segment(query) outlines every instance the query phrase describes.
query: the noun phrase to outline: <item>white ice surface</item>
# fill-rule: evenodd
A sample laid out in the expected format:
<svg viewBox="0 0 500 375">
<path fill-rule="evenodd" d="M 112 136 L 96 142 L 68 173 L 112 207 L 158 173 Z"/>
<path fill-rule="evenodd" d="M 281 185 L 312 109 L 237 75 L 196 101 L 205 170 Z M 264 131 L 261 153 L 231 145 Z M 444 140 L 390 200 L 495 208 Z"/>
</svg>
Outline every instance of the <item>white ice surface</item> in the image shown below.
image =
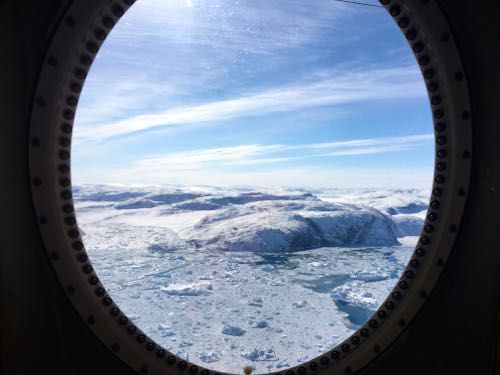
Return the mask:
<svg viewBox="0 0 500 375">
<path fill-rule="evenodd" d="M 85 244 L 98 275 L 115 301 L 143 331 L 170 351 L 193 362 L 219 371 L 240 373 L 244 365 L 251 364 L 257 373 L 281 370 L 322 354 L 344 339 L 369 317 L 394 286 L 413 250 L 417 237 L 405 237 L 397 223 L 405 219 L 422 218 L 424 195 L 414 191 L 344 192 L 344 201 L 340 191 L 310 194 L 286 189 L 267 191 L 164 187 L 135 188 L 95 186 L 86 186 L 75 190 L 79 226 L 83 229 Z M 332 246 L 339 238 L 348 243 Z M 254 236 L 254 232 L 264 232 L 265 236 Z M 300 251 L 301 244 L 310 249 Z M 332 243 L 328 246 L 317 246 L 322 243 Z"/>
</svg>

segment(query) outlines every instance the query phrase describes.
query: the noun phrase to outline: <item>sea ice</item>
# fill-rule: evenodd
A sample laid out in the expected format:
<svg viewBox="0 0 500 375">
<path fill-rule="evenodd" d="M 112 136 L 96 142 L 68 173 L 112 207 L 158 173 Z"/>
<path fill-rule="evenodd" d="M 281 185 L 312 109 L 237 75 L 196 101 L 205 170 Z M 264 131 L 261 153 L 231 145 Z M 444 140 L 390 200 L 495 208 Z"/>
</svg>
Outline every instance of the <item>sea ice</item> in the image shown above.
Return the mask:
<svg viewBox="0 0 500 375">
<path fill-rule="evenodd" d="M 428 193 L 414 190 L 324 190 L 311 192 L 282 188 L 262 190 L 237 188 L 192 187 L 136 187 L 83 186 L 75 188 L 74 195 L 79 224 L 84 231 L 84 241 L 96 272 L 115 302 L 145 333 L 171 352 L 216 371 L 239 373 L 247 363 L 254 367 L 254 374 L 276 371 L 310 359 L 340 343 L 371 315 L 397 282 L 414 248 L 418 234 L 424 219 Z"/>
<path fill-rule="evenodd" d="M 242 328 L 235 326 L 224 326 L 222 330 L 222 333 L 226 335 L 235 336 L 242 336 L 245 334 L 245 330 L 242 329 Z"/>
<path fill-rule="evenodd" d="M 262 298 L 258 297 L 256 298 L 255 298 L 248 303 L 249 306 L 260 307 L 264 306 L 263 305 L 263 301 Z"/>
<path fill-rule="evenodd" d="M 283 360 L 281 361 L 276 364 L 277 369 L 278 368 L 285 368 L 290 367 L 287 361 L 285 360 Z"/>
<path fill-rule="evenodd" d="M 212 283 L 203 281 L 203 282 L 194 283 L 190 284 L 172 284 L 166 287 L 162 287 L 161 290 L 168 294 L 172 295 L 185 296 L 198 296 L 210 293 L 213 291 Z"/>
<path fill-rule="evenodd" d="M 270 349 L 264 349 L 256 348 L 252 350 L 253 351 L 243 353 L 242 356 L 247 359 L 253 361 L 272 361 L 277 360 L 274 350 Z"/>
<path fill-rule="evenodd" d="M 222 355 L 220 352 L 216 351 L 210 351 L 206 352 L 202 352 L 198 354 L 198 358 L 202 361 L 206 363 L 211 363 L 219 361 L 221 359 Z"/>
<path fill-rule="evenodd" d="M 267 328 L 269 325 L 270 324 L 266 321 L 259 321 L 257 322 L 252 322 L 250 323 L 250 327 L 255 328 Z"/>
</svg>

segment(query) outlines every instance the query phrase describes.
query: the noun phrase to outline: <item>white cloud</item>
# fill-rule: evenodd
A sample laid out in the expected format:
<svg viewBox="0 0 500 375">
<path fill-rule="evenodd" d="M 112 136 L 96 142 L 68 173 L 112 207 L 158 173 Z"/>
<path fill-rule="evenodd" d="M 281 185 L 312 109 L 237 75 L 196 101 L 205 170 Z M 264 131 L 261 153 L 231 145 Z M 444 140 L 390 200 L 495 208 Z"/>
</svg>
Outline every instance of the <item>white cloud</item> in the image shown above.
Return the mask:
<svg viewBox="0 0 500 375">
<path fill-rule="evenodd" d="M 350 147 L 373 146 L 385 145 L 390 144 L 395 145 L 400 144 L 407 145 L 411 143 L 425 142 L 429 141 L 433 139 L 433 134 L 420 134 L 416 135 L 412 135 L 397 137 L 386 137 L 345 141 L 329 142 L 317 143 L 309 146 L 315 148 L 327 148 Z"/>
<path fill-rule="evenodd" d="M 407 168 L 401 167 L 369 167 L 362 163 L 351 168 L 323 167 L 311 163 L 299 164 L 286 162 L 317 158 L 353 157 L 413 149 L 423 145 L 431 145 L 434 135 L 429 133 L 409 136 L 362 139 L 334 142 L 313 143 L 298 145 L 276 144 L 263 145 L 255 144 L 192 150 L 153 156 L 136 161 L 130 165 L 113 169 L 101 168 L 78 168 L 73 176 L 76 184 L 91 183 L 152 184 L 231 186 L 279 186 L 313 188 L 335 187 L 346 188 L 427 188 L 431 186 L 433 170 L 432 166 Z M 251 166 L 243 172 L 236 167 Z M 259 165 L 264 164 L 272 168 L 259 169 Z"/>
<path fill-rule="evenodd" d="M 248 161 L 250 157 L 261 154 L 275 151 L 283 150 L 286 146 L 278 145 L 239 145 L 241 146 L 226 147 L 196 150 L 179 152 L 145 159 L 136 162 L 135 165 L 141 168 L 150 168 L 157 169 L 166 167 L 177 170 L 190 170 L 203 168 L 204 164 L 214 162 L 225 162 L 230 161 L 235 163 Z"/>
<path fill-rule="evenodd" d="M 413 149 L 410 145 L 404 145 L 399 145 L 381 146 L 358 148 L 348 149 L 324 154 L 321 156 L 347 156 L 364 155 L 379 154 L 383 153 L 400 151 Z"/>
<path fill-rule="evenodd" d="M 155 82 L 146 74 L 138 72 L 133 76 L 127 75 L 120 79 L 112 80 L 97 68 L 92 70 L 93 74 L 86 80 L 84 92 L 80 99 L 75 121 L 76 125 L 77 138 L 80 129 L 91 128 L 96 124 L 102 123 L 103 119 L 109 120 L 122 118 L 124 113 L 137 112 L 159 97 L 164 97 L 172 94 L 175 90 L 171 84 Z"/>
<path fill-rule="evenodd" d="M 433 140 L 434 134 L 422 134 L 398 137 L 389 137 L 332 142 L 293 145 L 277 144 L 262 145 L 252 144 L 224 147 L 191 150 L 160 155 L 139 160 L 134 163 L 135 168 L 143 168 L 151 170 L 192 170 L 205 168 L 210 164 L 215 164 L 221 166 L 235 166 L 267 164 L 275 164 L 295 160 L 336 156 L 349 156 L 375 154 L 407 150 L 423 144 L 429 144 Z M 275 154 L 291 152 L 296 154 L 279 156 Z M 262 157 L 266 155 L 273 155 L 270 157 Z"/>
<path fill-rule="evenodd" d="M 77 183 L 89 182 L 112 183 L 176 184 L 185 185 L 274 185 L 304 187 L 325 187 L 329 186 L 348 187 L 429 187 L 432 174 L 432 167 L 424 168 L 382 168 L 368 167 L 364 164 L 350 169 L 336 168 L 312 167 L 308 163 L 292 167 L 286 162 L 317 158 L 350 157 L 408 150 L 424 145 L 432 144 L 433 134 L 421 134 L 398 137 L 389 137 L 296 145 L 276 144 L 265 145 L 253 144 L 193 150 L 172 153 L 145 158 L 134 162 L 130 165 L 110 170 L 105 168 L 93 169 L 78 168 L 74 177 Z M 234 167 L 253 167 L 247 172 L 242 172 Z M 258 165 L 269 165 L 271 169 L 259 170 Z"/>
<path fill-rule="evenodd" d="M 274 54 L 277 50 L 304 44 L 312 40 L 327 27 L 335 26 L 349 17 L 353 17 L 366 10 L 331 1 L 315 2 L 313 7 L 309 2 L 301 0 L 290 0 L 270 1 L 266 0 L 238 1 L 146 0 L 141 0 L 134 5 L 123 18 L 122 22 L 128 22 L 132 27 L 117 27 L 113 33 L 124 40 L 146 35 L 149 39 L 157 39 L 174 44 L 178 43 L 212 48 L 226 51 L 242 51 L 255 54 Z"/>
<path fill-rule="evenodd" d="M 275 88 L 252 94 L 231 99 L 221 100 L 190 106 L 184 106 L 167 109 L 163 112 L 147 113 L 114 122 L 99 124 L 92 126 L 81 127 L 74 136 L 80 141 L 97 141 L 158 127 L 176 125 L 182 125 L 224 120 L 246 116 L 259 116 L 270 113 L 288 112 L 306 108 L 322 106 L 331 106 L 349 103 L 365 101 L 384 100 L 421 97 L 427 95 L 418 76 L 419 72 L 413 67 L 354 72 L 348 72 L 331 78 Z"/>
</svg>

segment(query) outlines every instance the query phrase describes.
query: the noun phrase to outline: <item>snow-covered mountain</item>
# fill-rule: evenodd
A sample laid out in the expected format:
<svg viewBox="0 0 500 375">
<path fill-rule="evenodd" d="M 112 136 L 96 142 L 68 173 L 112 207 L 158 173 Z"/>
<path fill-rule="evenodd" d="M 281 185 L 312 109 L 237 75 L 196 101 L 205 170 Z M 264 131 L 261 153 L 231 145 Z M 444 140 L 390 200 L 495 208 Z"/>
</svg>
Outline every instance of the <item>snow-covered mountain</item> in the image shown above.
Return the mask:
<svg viewBox="0 0 500 375">
<path fill-rule="evenodd" d="M 157 222 L 162 222 L 162 217 L 172 219 L 173 215 L 187 217 L 191 213 L 192 220 L 181 236 L 185 246 L 190 245 L 199 248 L 230 251 L 296 251 L 327 246 L 356 246 L 397 245 L 397 237 L 409 235 L 418 235 L 423 221 L 420 212 L 426 209 L 426 204 L 420 200 L 410 202 L 391 199 L 398 205 L 376 207 L 372 202 L 375 198 L 370 197 L 360 201 L 358 197 L 344 197 L 344 202 L 338 201 L 338 197 L 326 197 L 322 199 L 312 194 L 298 191 L 282 191 L 274 192 L 244 191 L 234 192 L 220 189 L 203 192 L 201 189 L 184 191 L 180 188 L 157 188 L 153 192 L 142 189 L 125 192 L 118 188 L 95 187 L 77 188 L 74 194 L 81 212 L 94 211 L 99 208 L 115 217 L 122 215 L 127 217 L 127 221 L 144 216 L 145 212 Z"/>
</svg>

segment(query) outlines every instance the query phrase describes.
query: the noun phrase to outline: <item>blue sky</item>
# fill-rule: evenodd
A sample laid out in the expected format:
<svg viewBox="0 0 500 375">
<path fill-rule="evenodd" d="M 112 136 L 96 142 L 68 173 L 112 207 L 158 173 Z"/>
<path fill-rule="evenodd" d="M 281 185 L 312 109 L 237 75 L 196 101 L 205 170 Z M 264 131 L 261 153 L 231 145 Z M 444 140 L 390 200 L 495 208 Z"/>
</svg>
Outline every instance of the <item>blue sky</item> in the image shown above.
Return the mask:
<svg viewBox="0 0 500 375">
<path fill-rule="evenodd" d="M 96 58 L 84 87 L 76 117 L 72 159 L 73 180 L 77 183 L 288 186 L 293 187 L 430 187 L 433 167 L 433 142 L 431 114 L 423 80 L 406 41 L 384 9 L 358 6 L 334 1 L 282 0 L 138 0 L 115 27 Z"/>
</svg>

